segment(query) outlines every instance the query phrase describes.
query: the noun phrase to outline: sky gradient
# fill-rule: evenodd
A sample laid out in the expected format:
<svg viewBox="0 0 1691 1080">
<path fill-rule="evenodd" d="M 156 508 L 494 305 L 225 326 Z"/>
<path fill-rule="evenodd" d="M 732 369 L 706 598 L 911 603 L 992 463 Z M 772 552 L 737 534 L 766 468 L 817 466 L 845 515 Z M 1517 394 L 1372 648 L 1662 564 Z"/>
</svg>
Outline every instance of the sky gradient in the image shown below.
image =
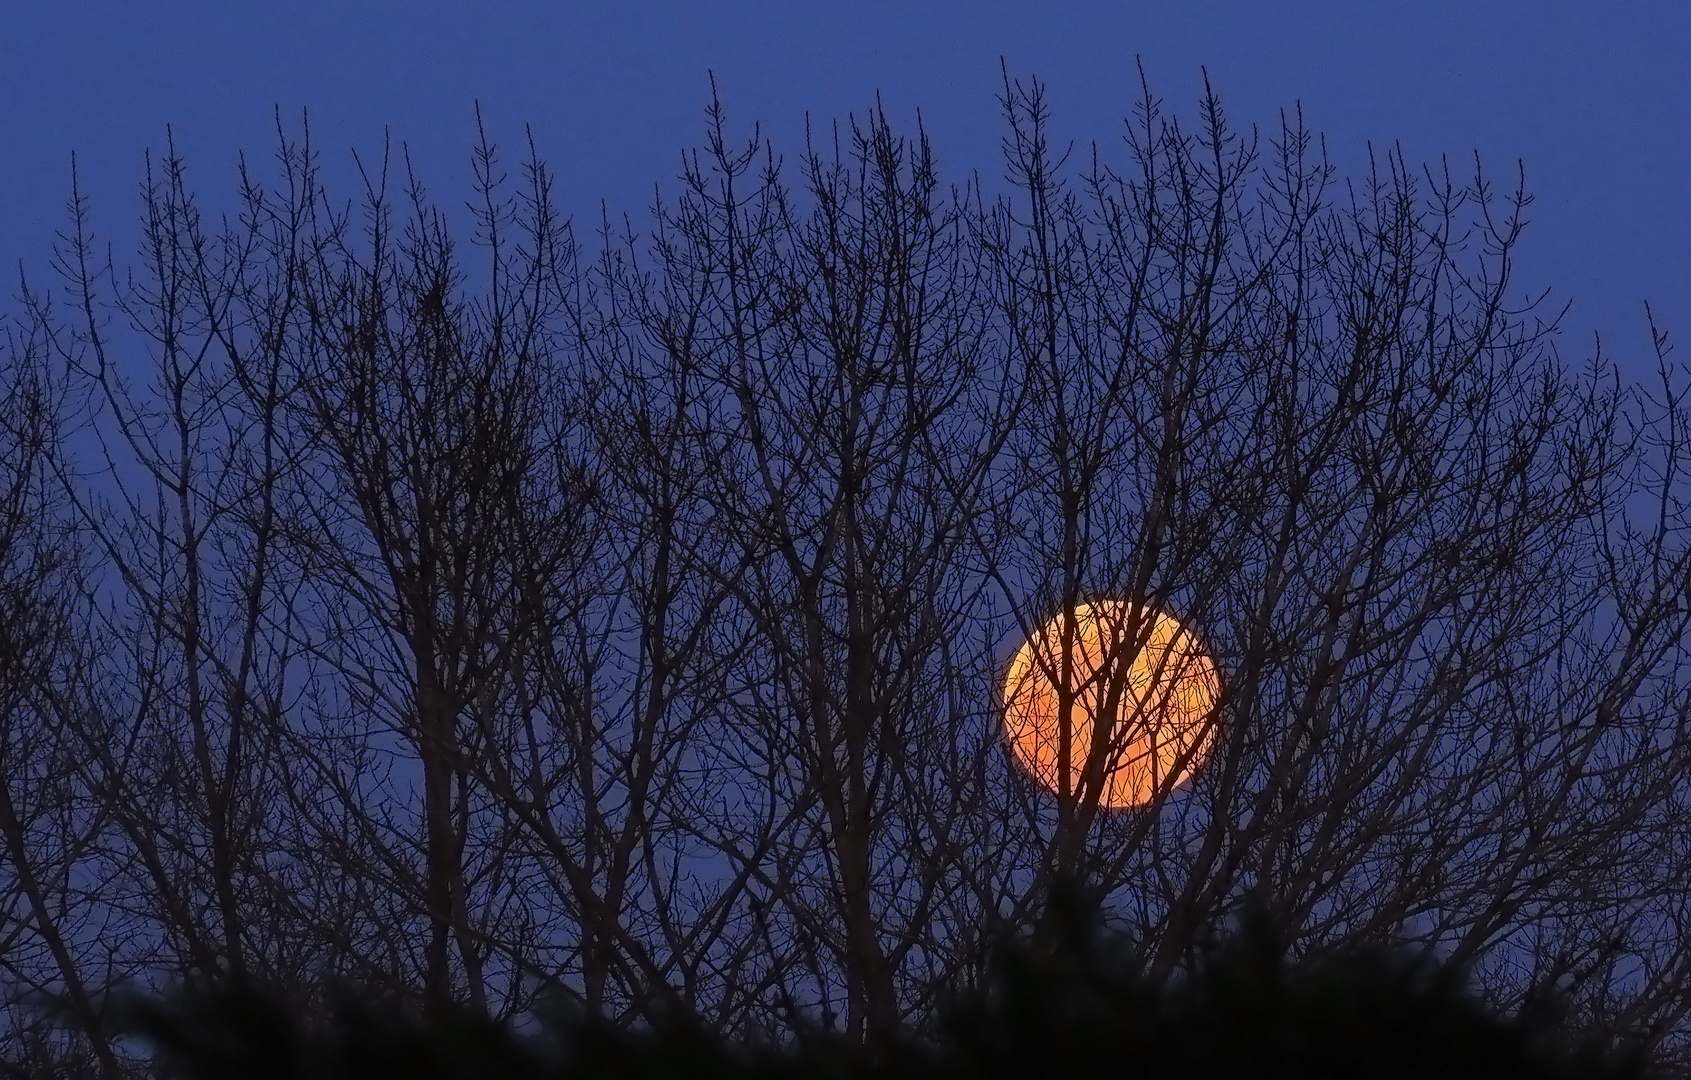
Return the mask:
<svg viewBox="0 0 1691 1080">
<path fill-rule="evenodd" d="M 1558 349 L 1571 365 L 1589 357 L 1594 330 L 1629 375 L 1653 374 L 1642 304 L 1679 340 L 1691 333 L 1691 5 L 1640 0 L 1615 13 L 1587 0 L 1396 3 L 1098 3 L 918 2 L 511 3 L 372 0 L 232 3 L 64 1 L 9 5 L 1 40 L 0 260 L 13 294 L 20 260 L 34 283 L 45 283 L 53 232 L 63 227 L 71 152 L 76 151 L 99 236 L 116 241 L 120 263 L 134 249 L 144 151 L 163 147 L 168 123 L 208 209 L 232 209 L 237 152 L 269 170 L 277 105 L 292 131 L 306 108 L 333 195 L 355 197 L 350 149 L 379 153 L 384 126 L 409 145 L 434 198 L 456 209 L 467 195 L 476 100 L 514 167 L 526 123 L 557 174 L 563 205 L 589 233 L 602 201 L 643 226 L 655 182 L 673 192 L 682 147 L 700 144 L 712 70 L 737 135 L 759 120 L 793 165 L 807 112 L 820 124 L 866 109 L 878 90 L 895 125 L 909 131 L 920 108 L 947 181 L 980 169 L 987 192 L 1001 191 L 999 61 L 1049 82 L 1058 133 L 1121 161 L 1120 127 L 1137 94 L 1136 56 L 1169 109 L 1190 120 L 1205 68 L 1236 124 L 1274 130 L 1280 109 L 1299 103 L 1343 175 L 1356 175 L 1368 149 L 1400 142 L 1412 163 L 1449 155 L 1460 178 L 1477 150 L 1500 186 L 1513 186 L 1518 159 L 1534 196 L 1514 294 L 1551 288 L 1546 313 L 1572 300 Z"/>
</svg>

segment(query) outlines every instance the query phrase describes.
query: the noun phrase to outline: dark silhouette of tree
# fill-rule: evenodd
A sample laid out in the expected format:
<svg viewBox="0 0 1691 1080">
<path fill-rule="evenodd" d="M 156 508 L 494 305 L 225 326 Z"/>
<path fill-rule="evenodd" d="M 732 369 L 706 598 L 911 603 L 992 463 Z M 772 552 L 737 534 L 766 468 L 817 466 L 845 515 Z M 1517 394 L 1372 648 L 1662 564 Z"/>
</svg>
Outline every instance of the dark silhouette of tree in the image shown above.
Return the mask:
<svg viewBox="0 0 1691 1080">
<path fill-rule="evenodd" d="M 49 1066 L 62 1075 L 115 1076 L 119 1068 L 117 1055 L 99 1020 L 97 997 L 109 973 L 87 947 L 80 924 L 89 911 L 73 878 L 88 859 L 109 813 L 77 783 L 87 760 L 66 729 L 63 719 L 80 705 L 84 688 L 75 666 L 89 648 L 76 614 L 78 595 L 85 586 L 86 555 L 53 478 L 60 461 L 64 382 L 51 376 L 38 337 L 12 335 L 0 371 L 0 838 L 6 867 L 0 901 L 4 948 L 14 972 L 24 964 L 55 973 L 58 1003 L 83 1037 L 67 1047 L 27 1002 L 31 983 L 13 977 L 3 992 L 8 1021 L 4 1037 L 14 1050 L 8 1067 Z"/>
<path fill-rule="evenodd" d="M 1056 142 L 1043 87 L 1004 79 L 1008 194 L 943 185 L 925 130 L 901 137 L 881 112 L 810 137 L 794 172 L 758 137 L 736 146 L 720 106 L 648 230 L 604 217 L 588 253 L 533 147 L 515 185 L 482 135 L 468 243 L 402 160 L 361 161 L 362 206 L 330 200 L 309 137 L 282 130 L 273 181 L 243 166 L 238 213 L 208 224 L 173 151 L 148 172 L 141 266 L 121 275 L 74 192 L 53 290 L 24 287 L 8 372 L 53 422 L 6 423 L 7 552 L 78 553 L 6 564 L 27 660 L 5 661 L 0 963 L 9 991 L 4 1059 L 25 1070 L 73 1053 L 108 1077 L 139 1068 L 92 1004 L 114 986 L 263 985 L 285 1008 L 326 1023 L 329 985 L 349 979 L 432 1021 L 505 1022 L 560 994 L 607 1032 L 662 1014 L 756 1045 L 820 1026 L 874 1057 L 941 1028 L 944 1003 L 986 981 L 989 944 L 1037 922 L 1053 881 L 1077 880 L 1124 924 L 1143 994 L 1172 994 L 1218 928 L 1272 905 L 1284 954 L 1301 958 L 1371 947 L 1431 948 L 1466 972 L 1487 1008 L 1529 1017 L 1555 1003 L 1567 1029 L 1685 1064 L 1687 816 L 1686 400 L 1658 333 L 1659 390 L 1623 386 L 1600 355 L 1576 376 L 1510 276 L 1529 198 L 1389 156 L 1343 186 L 1296 114 L 1266 138 L 1234 129 L 1207 89 L 1194 126 L 1165 116 L 1148 88 L 1126 126 L 1124 164 L 1100 147 L 1080 173 Z M 1059 649 L 1036 649 L 1073 731 L 1084 676 L 1066 659 L 1080 602 L 1118 598 L 1177 614 L 1216 660 L 1222 693 L 1205 723 L 1213 755 L 1186 785 L 1178 762 L 1143 808 L 1099 805 L 1116 752 L 1158 717 L 1134 714 L 1122 689 L 1150 622 L 1129 627 L 1106 663 L 1091 749 L 1045 791 L 1007 754 L 999 725 L 1007 657 L 1056 615 Z M 60 1047 L 20 1001 L 44 993 L 65 1021 Z"/>
</svg>

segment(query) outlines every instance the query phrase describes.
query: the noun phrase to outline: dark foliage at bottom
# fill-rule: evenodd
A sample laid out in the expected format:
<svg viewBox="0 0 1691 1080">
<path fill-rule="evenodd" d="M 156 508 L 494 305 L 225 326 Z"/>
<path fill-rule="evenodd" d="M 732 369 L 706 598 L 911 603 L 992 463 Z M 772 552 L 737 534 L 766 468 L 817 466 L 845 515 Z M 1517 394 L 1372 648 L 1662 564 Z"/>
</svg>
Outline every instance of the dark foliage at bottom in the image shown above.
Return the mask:
<svg viewBox="0 0 1691 1080">
<path fill-rule="evenodd" d="M 1040 949 L 1018 941 L 1001 950 L 986 991 L 964 1002 L 946 1023 L 941 1074 L 989 1078 L 1033 1075 L 1168 1078 L 1449 1078 L 1582 1078 L 1614 1080 L 1648 1075 L 1646 1056 L 1635 1046 L 1606 1046 L 1567 1038 L 1553 1004 L 1542 1005 L 1533 1017 L 1501 1017 L 1470 991 L 1464 970 L 1419 953 L 1380 947 L 1292 961 L 1273 919 L 1260 911 L 1246 918 L 1237 932 L 1212 941 L 1185 970 L 1158 986 L 1151 985 L 1129 943 L 1099 932 L 1091 912 L 1060 891 L 1053 912 L 1051 945 Z"/>
<path fill-rule="evenodd" d="M 1535 1019 L 1496 1016 L 1469 992 L 1462 970 L 1395 950 L 1349 951 L 1314 959 L 1290 961 L 1270 917 L 1253 916 L 1160 986 L 1150 983 L 1131 944 L 1098 930 L 1097 918 L 1061 890 L 1040 933 L 1002 943 L 984 986 L 963 996 L 925 1038 L 912 1033 L 873 1054 L 825 1033 L 784 1050 L 728 1044 L 691 1017 L 658 1012 L 634 1031 L 566 1012 L 548 1016 L 542 1037 L 519 1036 L 504 1025 L 458 1011 L 424 1024 L 396 1005 L 341 991 L 329 1026 L 311 1031 L 263 991 L 238 983 L 190 984 L 168 1001 L 133 998 L 117 1002 L 119 1024 L 159 1048 L 168 1074 L 204 1080 L 569 1080 L 577 1078 L 933 1078 L 1061 1077 L 1206 1078 L 1438 1078 L 1623 1080 L 1647 1075 L 1646 1056 L 1636 1049 L 1571 1043 L 1546 1009 Z"/>
</svg>

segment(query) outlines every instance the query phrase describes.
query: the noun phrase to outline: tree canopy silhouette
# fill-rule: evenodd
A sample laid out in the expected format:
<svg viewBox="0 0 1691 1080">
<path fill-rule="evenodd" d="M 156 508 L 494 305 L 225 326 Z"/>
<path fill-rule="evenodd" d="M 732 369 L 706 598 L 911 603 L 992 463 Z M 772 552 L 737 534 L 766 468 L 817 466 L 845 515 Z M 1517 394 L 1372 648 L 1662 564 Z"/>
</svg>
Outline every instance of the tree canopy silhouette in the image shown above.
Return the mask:
<svg viewBox="0 0 1691 1080">
<path fill-rule="evenodd" d="M 514 182 L 484 131 L 465 209 L 436 205 L 401 155 L 360 156 L 361 202 L 330 197 L 308 131 L 285 129 L 269 176 L 242 162 L 237 212 L 211 219 L 174 150 L 148 165 L 139 261 L 120 266 L 75 185 L 50 287 L 26 280 L 9 324 L 0 484 L 0 974 L 0 1056 L 18 1070 L 119 1077 L 139 1066 L 94 1005 L 113 986 L 247 980 L 309 1014 L 337 979 L 372 987 L 430 1017 L 516 1018 L 550 994 L 615 1027 L 669 1009 L 728 1039 L 779 1042 L 815 1024 L 872 1054 L 940 1023 L 943 1003 L 983 982 L 989 943 L 1033 921 L 1053 879 L 1084 881 L 1143 947 L 1147 994 L 1192 968 L 1204 931 L 1273 902 L 1289 955 L 1387 943 L 1436 949 L 1508 1016 L 1560 1001 L 1567 1029 L 1687 1063 L 1690 709 L 1685 390 L 1658 332 L 1659 387 L 1628 386 L 1602 355 L 1571 372 L 1556 350 L 1555 322 L 1512 282 L 1528 195 L 1387 154 L 1343 184 L 1297 113 L 1263 134 L 1235 128 L 1207 89 L 1193 122 L 1167 115 L 1151 91 L 1080 170 L 1056 138 L 1043 86 L 1004 78 L 1006 192 L 943 182 L 925 129 L 901 136 L 880 111 L 811 136 L 791 165 L 756 135 L 741 145 L 713 101 L 703 144 L 642 227 L 604 215 L 588 245 L 534 148 Z M 1066 625 L 1032 662 L 1061 674 L 1079 606 L 1105 597 L 1147 603 L 1192 627 L 1215 662 L 1221 690 L 1194 743 L 1214 748 L 1187 784 L 1177 768 L 1131 813 L 1099 806 L 1104 768 L 1150 718 L 1108 709 L 1054 793 L 1019 768 L 1001 733 L 1004 665 L 1053 618 Z M 63 1006 L 59 1028 L 26 1005 L 40 991 Z"/>
</svg>

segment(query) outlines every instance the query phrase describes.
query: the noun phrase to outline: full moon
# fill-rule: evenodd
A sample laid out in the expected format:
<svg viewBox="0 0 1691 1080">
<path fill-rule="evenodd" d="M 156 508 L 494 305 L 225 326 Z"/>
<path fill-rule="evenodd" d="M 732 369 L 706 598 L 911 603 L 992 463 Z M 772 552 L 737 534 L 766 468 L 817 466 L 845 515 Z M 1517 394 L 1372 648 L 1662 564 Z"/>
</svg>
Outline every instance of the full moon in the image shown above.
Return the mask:
<svg viewBox="0 0 1691 1080">
<path fill-rule="evenodd" d="M 1004 682 L 1004 730 L 1017 760 L 1042 786 L 1060 795 L 1076 796 L 1100 725 L 1110 734 L 1099 806 L 1130 809 L 1148 803 L 1159 790 L 1186 783 L 1208 758 L 1216 740 L 1212 713 L 1221 688 L 1217 668 L 1194 634 L 1172 616 L 1147 606 L 1137 619 L 1135 605 L 1127 601 L 1101 600 L 1074 608 L 1074 634 L 1065 665 L 1063 651 L 1065 615 L 1058 613 L 1016 651 Z M 1065 680 L 1072 696 L 1067 722 L 1070 742 L 1069 768 L 1059 776 L 1060 733 L 1064 724 L 1059 689 Z"/>
</svg>

